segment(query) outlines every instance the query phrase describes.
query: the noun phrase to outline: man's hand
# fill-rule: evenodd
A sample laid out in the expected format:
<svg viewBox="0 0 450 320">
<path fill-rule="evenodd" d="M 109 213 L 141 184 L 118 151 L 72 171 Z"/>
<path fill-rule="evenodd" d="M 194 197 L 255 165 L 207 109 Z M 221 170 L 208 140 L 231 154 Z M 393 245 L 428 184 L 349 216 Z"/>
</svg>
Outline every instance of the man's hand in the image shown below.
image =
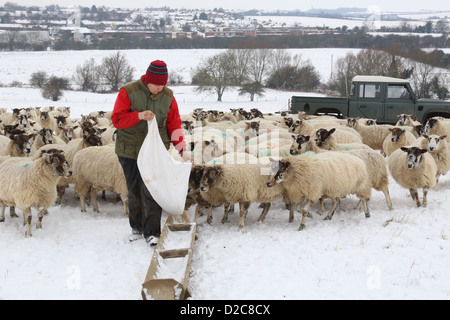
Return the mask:
<svg viewBox="0 0 450 320">
<path fill-rule="evenodd" d="M 138 115 L 139 120 L 144 120 L 148 121 L 153 119 L 155 115 L 154 114 L 152 111 L 147 110 L 145 111 L 139 112 Z"/>
</svg>

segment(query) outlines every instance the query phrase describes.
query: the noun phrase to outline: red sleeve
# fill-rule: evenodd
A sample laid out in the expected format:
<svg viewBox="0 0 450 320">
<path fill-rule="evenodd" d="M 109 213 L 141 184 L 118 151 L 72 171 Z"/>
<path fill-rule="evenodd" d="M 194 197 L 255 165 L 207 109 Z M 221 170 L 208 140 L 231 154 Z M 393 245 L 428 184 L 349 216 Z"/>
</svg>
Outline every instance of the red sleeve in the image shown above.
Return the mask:
<svg viewBox="0 0 450 320">
<path fill-rule="evenodd" d="M 178 106 L 174 96 L 171 104 L 167 119 L 166 126 L 168 133 L 171 138 L 172 143 L 177 150 L 181 152 L 186 147 L 186 143 L 184 140 L 184 136 L 181 127 L 182 122 L 180 116 Z"/>
<path fill-rule="evenodd" d="M 122 88 L 119 92 L 116 100 L 111 118 L 114 127 L 120 129 L 126 129 L 137 125 L 140 121 L 138 117 L 138 111 L 131 112 L 131 103 L 125 89 Z"/>
</svg>

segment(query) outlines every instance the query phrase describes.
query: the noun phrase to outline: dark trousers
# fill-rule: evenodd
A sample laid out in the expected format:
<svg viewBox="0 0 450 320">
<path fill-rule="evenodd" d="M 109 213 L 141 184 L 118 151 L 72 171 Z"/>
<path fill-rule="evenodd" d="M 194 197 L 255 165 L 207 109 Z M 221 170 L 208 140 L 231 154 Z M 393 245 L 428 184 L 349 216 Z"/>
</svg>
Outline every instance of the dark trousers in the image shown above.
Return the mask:
<svg viewBox="0 0 450 320">
<path fill-rule="evenodd" d="M 159 237 L 161 232 L 161 221 L 162 209 L 152 197 L 142 179 L 137 164 L 137 160 L 120 157 L 118 157 L 121 165 L 123 169 L 127 185 L 128 191 L 129 223 L 132 229 L 141 232 L 146 238 L 152 235 Z"/>
</svg>

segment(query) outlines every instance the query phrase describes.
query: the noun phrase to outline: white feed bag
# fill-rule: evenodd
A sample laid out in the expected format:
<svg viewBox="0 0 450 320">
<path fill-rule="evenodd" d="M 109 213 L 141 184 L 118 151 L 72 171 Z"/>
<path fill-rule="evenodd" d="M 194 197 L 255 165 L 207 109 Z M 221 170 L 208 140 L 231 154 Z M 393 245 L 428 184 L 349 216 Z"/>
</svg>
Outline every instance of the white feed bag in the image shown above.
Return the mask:
<svg viewBox="0 0 450 320">
<path fill-rule="evenodd" d="M 137 164 L 142 178 L 147 188 L 154 199 L 161 207 L 165 211 L 170 214 L 179 215 L 183 213 L 187 194 L 189 177 L 192 165 L 190 161 L 182 162 L 173 159 L 161 140 L 156 120 L 152 119 L 148 124 L 148 132 L 138 155 Z"/>
</svg>

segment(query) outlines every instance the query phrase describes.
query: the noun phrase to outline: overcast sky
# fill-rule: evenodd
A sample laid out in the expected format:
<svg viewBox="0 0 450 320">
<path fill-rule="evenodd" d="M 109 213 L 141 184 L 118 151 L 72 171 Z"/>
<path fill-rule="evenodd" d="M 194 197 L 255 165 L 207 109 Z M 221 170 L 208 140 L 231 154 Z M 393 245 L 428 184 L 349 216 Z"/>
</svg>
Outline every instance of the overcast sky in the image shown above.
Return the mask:
<svg viewBox="0 0 450 320">
<path fill-rule="evenodd" d="M 0 5 L 10 2 L 27 6 L 34 5 L 43 6 L 51 4 L 58 4 L 64 7 L 82 5 L 80 6 L 91 7 L 92 5 L 101 6 L 127 8 L 139 8 L 168 6 L 172 8 L 199 8 L 211 9 L 215 8 L 234 9 L 253 9 L 268 10 L 285 9 L 292 10 L 297 9 L 302 11 L 306 11 L 313 8 L 335 8 L 342 7 L 379 8 L 380 11 L 393 11 L 397 12 L 402 11 L 412 12 L 424 10 L 443 11 L 450 11 L 450 1 L 446 0 L 404 0 L 400 1 L 386 0 L 361 0 L 357 1 L 351 0 L 324 0 L 306 1 L 284 0 L 248 0 L 244 1 L 240 0 L 213 1 L 209 0 L 164 0 L 160 1 L 144 0 L 75 0 L 66 1 L 48 0 L 10 0 L 8 1 L 0 0 Z"/>
</svg>

